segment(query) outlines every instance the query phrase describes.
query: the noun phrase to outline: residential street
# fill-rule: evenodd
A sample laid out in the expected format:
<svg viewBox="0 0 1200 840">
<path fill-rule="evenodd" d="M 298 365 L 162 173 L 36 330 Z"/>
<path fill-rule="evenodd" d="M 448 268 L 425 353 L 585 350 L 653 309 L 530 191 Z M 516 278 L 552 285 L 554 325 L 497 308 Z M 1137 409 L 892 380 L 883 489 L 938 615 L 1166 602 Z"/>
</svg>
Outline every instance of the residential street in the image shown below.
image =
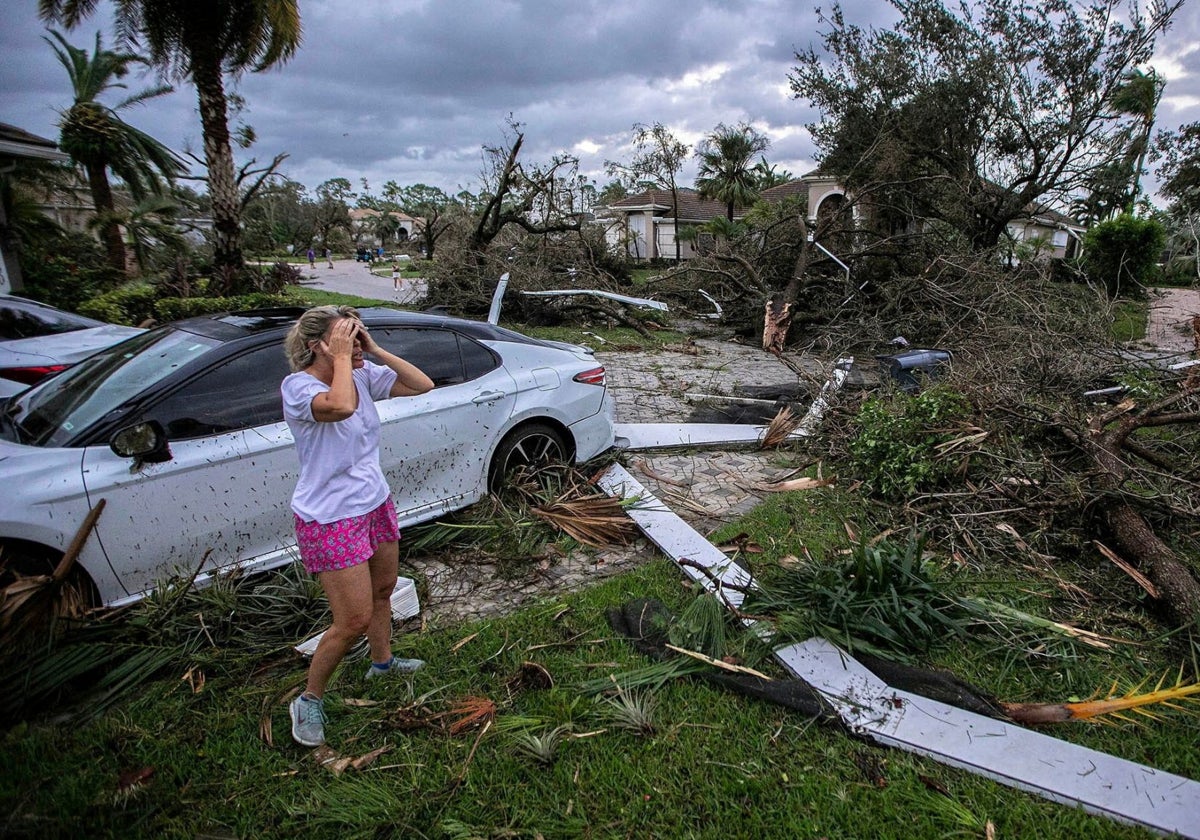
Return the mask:
<svg viewBox="0 0 1200 840">
<path fill-rule="evenodd" d="M 315 269 L 299 266 L 305 277 L 303 284 L 311 287 L 347 294 L 393 301 L 402 304 L 410 303 L 420 297 L 424 290 L 424 281 L 418 278 L 401 278 L 401 292 L 393 292 L 390 276 L 391 263 L 386 261 L 372 265 L 349 259 L 334 259 L 332 269 L 323 259 L 317 259 Z M 381 274 L 372 274 L 372 267 Z"/>
</svg>

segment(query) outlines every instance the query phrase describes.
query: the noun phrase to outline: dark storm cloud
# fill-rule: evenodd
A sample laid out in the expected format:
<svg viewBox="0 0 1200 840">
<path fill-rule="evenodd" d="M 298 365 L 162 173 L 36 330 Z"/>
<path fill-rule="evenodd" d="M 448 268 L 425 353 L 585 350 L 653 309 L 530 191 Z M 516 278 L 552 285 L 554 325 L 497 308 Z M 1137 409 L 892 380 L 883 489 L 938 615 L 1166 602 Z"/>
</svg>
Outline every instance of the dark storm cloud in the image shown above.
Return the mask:
<svg viewBox="0 0 1200 840">
<path fill-rule="evenodd" d="M 582 172 L 604 184 L 604 160 L 628 160 L 632 124 L 660 122 L 691 144 L 719 123 L 752 122 L 773 141 L 767 159 L 799 175 L 811 167 L 814 148 L 803 126 L 816 118 L 805 103 L 791 98 L 787 76 L 796 52 L 820 41 L 819 26 L 812 5 L 791 0 L 693 0 L 685 4 L 663 0 L 492 0 L 301 0 L 305 39 L 295 58 L 282 69 L 244 76 L 236 87 L 249 106 L 241 118 L 256 129 L 258 140 L 250 153 L 262 161 L 287 151 L 283 172 L 311 188 L 330 177 L 367 178 L 376 192 L 386 180 L 432 183 L 447 189 L 478 188 L 482 145 L 502 143 L 509 114 L 524 125 L 526 156 L 539 161 L 564 150 L 580 156 Z M 66 75 L 43 40 L 34 0 L 19 0 L 6 6 L 6 25 L 0 31 L 0 120 L 55 138 L 56 110 L 69 104 Z M 1164 98 L 1165 124 L 1173 127 L 1200 117 L 1200 52 L 1186 50 L 1200 40 L 1200 14 L 1187 7 L 1160 51 L 1176 73 Z M 178 149 L 201 150 L 194 89 L 183 83 L 177 93 L 127 113 L 128 120 Z M 874 0 L 844 2 L 847 18 L 865 26 L 888 26 L 895 12 Z M 73 43 L 90 48 L 97 28 L 111 20 L 110 9 L 102 4 L 92 22 L 68 35 Z"/>
</svg>

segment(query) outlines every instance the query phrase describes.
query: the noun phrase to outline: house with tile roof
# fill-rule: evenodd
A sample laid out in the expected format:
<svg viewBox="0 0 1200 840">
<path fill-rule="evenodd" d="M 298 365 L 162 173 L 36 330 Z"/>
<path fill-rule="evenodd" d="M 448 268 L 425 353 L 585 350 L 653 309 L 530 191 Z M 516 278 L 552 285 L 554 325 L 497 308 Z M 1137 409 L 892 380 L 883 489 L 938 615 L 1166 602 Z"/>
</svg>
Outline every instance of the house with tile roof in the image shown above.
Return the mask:
<svg viewBox="0 0 1200 840">
<path fill-rule="evenodd" d="M 373 247 L 379 243 L 379 238 L 375 233 L 375 221 L 382 215 L 380 211 L 369 208 L 354 208 L 349 210 L 352 225 L 351 234 L 355 245 L 369 245 Z M 419 232 L 424 226 L 423 220 L 414 217 L 401 211 L 393 210 L 388 213 L 399 222 L 394 241 L 384 245 L 393 245 L 405 242 Z"/>
<path fill-rule="evenodd" d="M 598 219 L 607 225 L 606 236 L 610 245 L 636 260 L 675 259 L 675 231 L 685 226 L 703 225 L 714 218 L 726 215 L 726 206 L 720 202 L 701 198 L 695 190 L 680 187 L 677 191 L 679 207 L 677 217 L 672 212 L 672 194 L 670 190 L 653 189 L 624 198 L 597 210 Z M 688 259 L 696 256 L 695 242 L 685 240 L 680 242 L 680 259 Z"/>
</svg>

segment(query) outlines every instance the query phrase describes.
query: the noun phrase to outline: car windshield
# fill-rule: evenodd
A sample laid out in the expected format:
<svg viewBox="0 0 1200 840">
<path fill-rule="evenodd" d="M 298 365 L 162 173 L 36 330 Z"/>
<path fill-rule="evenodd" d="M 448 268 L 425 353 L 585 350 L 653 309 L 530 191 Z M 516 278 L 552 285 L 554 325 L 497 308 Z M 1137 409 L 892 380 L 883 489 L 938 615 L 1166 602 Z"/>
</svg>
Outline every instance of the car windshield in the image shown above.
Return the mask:
<svg viewBox="0 0 1200 840">
<path fill-rule="evenodd" d="M 63 446 L 72 438 L 208 350 L 220 344 L 219 340 L 165 327 L 141 334 L 101 352 L 15 397 L 6 410 L 18 433 L 20 442 L 34 445 Z"/>
</svg>

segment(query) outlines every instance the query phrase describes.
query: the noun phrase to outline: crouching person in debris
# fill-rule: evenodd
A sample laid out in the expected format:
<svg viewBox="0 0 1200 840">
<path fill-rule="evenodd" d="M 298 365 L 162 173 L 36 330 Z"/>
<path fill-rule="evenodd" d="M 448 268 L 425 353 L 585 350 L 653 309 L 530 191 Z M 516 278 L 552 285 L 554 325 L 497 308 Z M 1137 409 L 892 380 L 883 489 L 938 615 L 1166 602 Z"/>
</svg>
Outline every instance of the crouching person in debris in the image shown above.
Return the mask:
<svg viewBox="0 0 1200 840">
<path fill-rule="evenodd" d="M 301 470 L 292 501 L 300 557 L 307 571 L 318 577 L 330 604 L 333 624 L 323 635 L 312 658 L 305 691 L 291 703 L 292 734 L 297 743 L 315 748 L 325 742 L 322 697 L 328 680 L 353 643 L 366 634 L 372 660 L 366 677 L 413 672 L 424 664 L 419 660 L 395 658 L 391 649 L 392 622 L 390 597 L 397 580 L 399 535 L 397 517 L 379 461 L 380 419 L 373 401 L 426 393 L 434 384 L 419 368 L 378 346 L 351 306 L 319 306 L 305 312 L 287 335 L 284 346 L 292 372 L 281 385 L 285 418 L 295 440 Z"/>
</svg>

